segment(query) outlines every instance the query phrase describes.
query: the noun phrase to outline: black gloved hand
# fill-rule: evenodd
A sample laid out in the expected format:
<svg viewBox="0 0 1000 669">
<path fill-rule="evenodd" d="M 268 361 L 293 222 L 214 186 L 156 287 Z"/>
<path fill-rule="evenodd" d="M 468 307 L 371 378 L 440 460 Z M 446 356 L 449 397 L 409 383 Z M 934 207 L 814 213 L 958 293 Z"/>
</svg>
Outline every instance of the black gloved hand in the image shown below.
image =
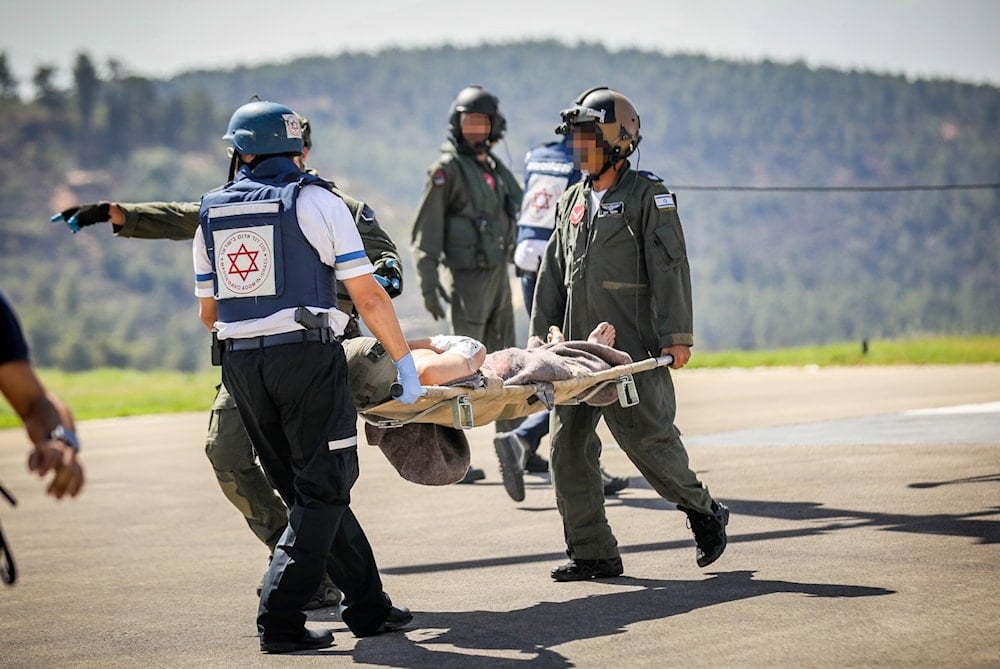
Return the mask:
<svg viewBox="0 0 1000 669">
<path fill-rule="evenodd" d="M 74 234 L 84 227 L 102 222 L 108 222 L 110 215 L 110 202 L 104 201 L 96 203 L 84 204 L 71 207 L 51 217 L 52 222 L 64 221 Z"/>
<path fill-rule="evenodd" d="M 394 298 L 402 293 L 402 275 L 398 263 L 392 258 L 377 261 L 374 266 L 374 277 L 385 290 L 390 298 Z"/>
<path fill-rule="evenodd" d="M 425 307 L 429 313 L 433 316 L 434 320 L 443 319 L 446 317 L 445 312 L 441 305 L 436 293 L 432 291 L 433 292 L 424 293 L 424 301 Z"/>
</svg>

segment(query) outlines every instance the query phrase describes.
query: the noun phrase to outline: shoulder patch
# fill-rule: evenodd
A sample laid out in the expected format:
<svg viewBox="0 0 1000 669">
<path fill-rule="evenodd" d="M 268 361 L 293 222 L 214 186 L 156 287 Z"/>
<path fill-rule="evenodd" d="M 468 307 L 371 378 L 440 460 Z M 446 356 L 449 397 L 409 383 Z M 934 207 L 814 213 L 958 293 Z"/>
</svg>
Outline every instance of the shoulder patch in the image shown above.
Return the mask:
<svg viewBox="0 0 1000 669">
<path fill-rule="evenodd" d="M 647 171 L 639 171 L 639 175 L 651 181 L 656 182 L 662 182 L 662 178 L 651 172 Z"/>
<path fill-rule="evenodd" d="M 660 210 L 676 208 L 676 203 L 673 194 L 669 193 L 660 194 L 654 195 L 654 202 L 656 206 Z"/>
<path fill-rule="evenodd" d="M 446 171 L 442 168 L 438 168 L 432 172 L 431 177 L 431 181 L 434 186 L 443 186 L 447 181 Z"/>
<path fill-rule="evenodd" d="M 359 219 L 366 222 L 371 223 L 376 223 L 376 218 L 375 213 L 372 208 L 368 204 L 364 204 L 359 214 Z"/>
</svg>

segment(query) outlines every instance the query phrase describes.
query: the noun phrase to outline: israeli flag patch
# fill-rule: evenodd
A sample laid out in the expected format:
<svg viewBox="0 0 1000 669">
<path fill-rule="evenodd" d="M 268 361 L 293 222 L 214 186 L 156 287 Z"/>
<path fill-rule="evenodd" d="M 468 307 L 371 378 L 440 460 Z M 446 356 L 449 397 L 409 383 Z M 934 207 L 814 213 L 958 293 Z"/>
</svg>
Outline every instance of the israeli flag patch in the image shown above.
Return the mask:
<svg viewBox="0 0 1000 669">
<path fill-rule="evenodd" d="M 657 208 L 661 210 L 667 209 L 676 208 L 675 200 L 673 194 L 669 193 L 656 195 L 654 197 L 654 201 Z"/>
</svg>

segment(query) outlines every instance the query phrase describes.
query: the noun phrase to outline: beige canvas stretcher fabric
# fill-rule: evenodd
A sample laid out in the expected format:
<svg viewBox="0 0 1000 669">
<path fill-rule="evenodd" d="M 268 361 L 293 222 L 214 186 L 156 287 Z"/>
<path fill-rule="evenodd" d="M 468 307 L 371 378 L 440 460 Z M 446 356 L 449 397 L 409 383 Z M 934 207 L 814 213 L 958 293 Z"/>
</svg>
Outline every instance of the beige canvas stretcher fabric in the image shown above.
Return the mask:
<svg viewBox="0 0 1000 669">
<path fill-rule="evenodd" d="M 393 399 L 359 412 L 368 423 L 384 427 L 392 427 L 415 423 L 431 423 L 447 427 L 465 429 L 489 424 L 497 420 L 525 417 L 552 405 L 587 403 L 592 397 L 614 385 L 620 390 L 616 393 L 624 402 L 633 403 L 642 399 L 634 397 L 634 387 L 630 385 L 632 375 L 672 363 L 669 355 L 615 366 L 602 371 L 585 373 L 572 378 L 550 382 L 542 381 L 526 384 L 507 385 L 494 373 L 487 369 L 482 370 L 486 386 L 474 388 L 457 386 L 424 386 L 422 397 L 413 405 L 405 405 Z"/>
</svg>

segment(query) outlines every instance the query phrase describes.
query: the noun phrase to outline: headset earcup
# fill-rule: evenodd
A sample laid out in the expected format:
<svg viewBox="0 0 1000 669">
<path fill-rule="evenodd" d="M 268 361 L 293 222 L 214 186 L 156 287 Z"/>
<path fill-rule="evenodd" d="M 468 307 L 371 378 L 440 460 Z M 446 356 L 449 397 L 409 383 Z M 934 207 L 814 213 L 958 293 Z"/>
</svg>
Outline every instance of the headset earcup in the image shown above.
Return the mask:
<svg viewBox="0 0 1000 669">
<path fill-rule="evenodd" d="M 489 140 L 492 143 L 498 142 L 504 136 L 506 129 L 506 118 L 498 111 L 491 120 L 491 128 Z"/>
</svg>

